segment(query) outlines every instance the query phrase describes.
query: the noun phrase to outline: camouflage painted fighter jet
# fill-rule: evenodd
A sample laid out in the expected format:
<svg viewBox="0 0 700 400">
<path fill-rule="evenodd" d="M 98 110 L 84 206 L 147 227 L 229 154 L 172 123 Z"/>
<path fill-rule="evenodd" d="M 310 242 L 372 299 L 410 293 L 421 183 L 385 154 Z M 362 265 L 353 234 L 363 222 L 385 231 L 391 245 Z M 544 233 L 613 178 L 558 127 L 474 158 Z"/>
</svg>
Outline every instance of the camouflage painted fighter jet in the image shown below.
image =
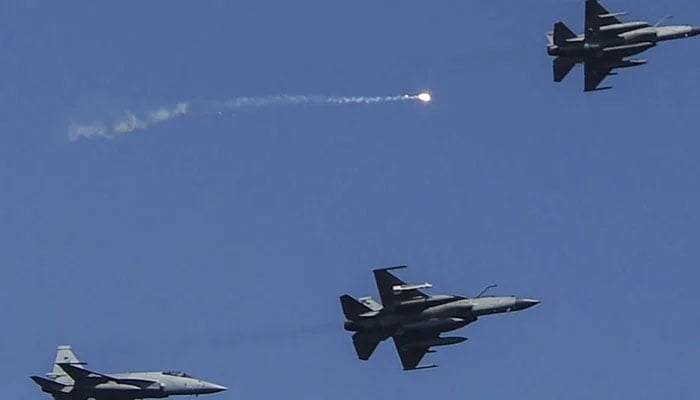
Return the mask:
<svg viewBox="0 0 700 400">
<path fill-rule="evenodd" d="M 173 395 L 197 395 L 215 393 L 226 390 L 226 387 L 191 377 L 185 373 L 176 371 L 162 372 L 137 372 L 106 374 L 89 370 L 85 368 L 86 363 L 79 361 L 69 346 L 59 346 L 53 370 L 44 377 L 34 376 L 30 378 L 41 387 L 42 391 L 51 395 L 56 400 L 128 400 L 152 398 L 163 398 Z"/>
<path fill-rule="evenodd" d="M 611 89 L 611 86 L 597 87 L 607 76 L 616 74 L 613 70 L 639 66 L 645 64 L 647 60 L 626 59 L 656 46 L 658 42 L 691 37 L 700 34 L 700 27 L 685 25 L 661 26 L 666 17 L 653 26 L 645 21 L 622 22 L 617 18 L 627 13 L 611 13 L 596 0 L 587 0 L 585 4 L 585 34 L 577 35 L 562 22 L 555 23 L 553 32 L 547 34 L 548 42 L 547 51 L 550 56 L 555 56 L 553 63 L 553 80 L 560 83 L 577 63 L 583 63 L 585 80 L 584 91 L 590 91 Z"/>
<path fill-rule="evenodd" d="M 368 360 L 380 342 L 392 337 L 404 370 L 412 370 L 436 367 L 437 364 L 418 366 L 425 354 L 434 352 L 431 347 L 451 345 L 463 342 L 467 338 L 458 336 L 440 337 L 441 333 L 459 329 L 485 315 L 523 310 L 538 304 L 538 300 L 510 296 L 506 297 L 483 296 L 485 292 L 496 285 L 487 286 L 478 296 L 471 298 L 452 295 L 426 295 L 421 289 L 431 288 L 430 282 L 410 286 L 389 271 L 407 267 L 398 266 L 389 268 L 375 269 L 374 274 L 382 304 L 378 303 L 370 297 L 364 297 L 357 300 L 346 294 L 340 297 L 341 305 L 346 319 L 344 325 L 345 330 L 354 332 L 352 339 L 358 358 L 362 360 Z"/>
</svg>

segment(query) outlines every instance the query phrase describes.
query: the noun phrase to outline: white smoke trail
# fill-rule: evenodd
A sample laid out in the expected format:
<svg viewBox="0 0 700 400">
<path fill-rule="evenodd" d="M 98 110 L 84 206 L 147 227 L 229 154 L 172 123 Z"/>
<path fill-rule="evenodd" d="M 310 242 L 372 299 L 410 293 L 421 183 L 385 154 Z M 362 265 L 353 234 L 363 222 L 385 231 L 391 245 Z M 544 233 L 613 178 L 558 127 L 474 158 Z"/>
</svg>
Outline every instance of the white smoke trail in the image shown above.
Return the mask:
<svg viewBox="0 0 700 400">
<path fill-rule="evenodd" d="M 232 109 L 246 107 L 258 107 L 280 105 L 311 104 L 315 105 L 330 104 L 340 105 L 345 104 L 370 104 L 411 100 L 419 100 L 424 99 L 425 92 L 417 95 L 382 96 L 370 97 L 363 96 L 349 97 L 327 96 L 286 95 L 282 95 L 262 97 L 239 97 L 224 102 L 225 109 Z"/>
<path fill-rule="evenodd" d="M 132 132 L 137 129 L 144 129 L 150 126 L 187 114 L 189 106 L 185 103 L 179 103 L 170 109 L 162 107 L 148 113 L 142 120 L 133 113 L 127 112 L 125 118 L 113 124 L 111 128 L 107 128 L 104 123 L 83 124 L 71 123 L 69 127 L 69 139 L 74 141 L 84 137 L 103 137 L 110 138 L 118 134 L 124 134 Z"/>
<path fill-rule="evenodd" d="M 431 101 L 431 96 L 427 92 L 414 95 L 382 96 L 369 97 L 363 96 L 346 97 L 342 96 L 317 96 L 295 95 L 283 95 L 252 97 L 239 97 L 216 103 L 211 103 L 203 109 L 196 112 L 196 114 L 220 114 L 242 108 L 250 108 L 307 104 L 318 105 L 372 104 L 416 100 L 427 103 Z M 168 121 L 174 118 L 190 114 L 193 107 L 191 103 L 181 102 L 170 108 L 162 107 L 150 112 L 146 112 L 144 117 L 140 117 L 127 111 L 125 118 L 110 125 L 103 123 L 82 124 L 71 123 L 68 130 L 69 138 L 72 142 L 82 138 L 99 137 L 108 138 L 146 128 Z"/>
</svg>

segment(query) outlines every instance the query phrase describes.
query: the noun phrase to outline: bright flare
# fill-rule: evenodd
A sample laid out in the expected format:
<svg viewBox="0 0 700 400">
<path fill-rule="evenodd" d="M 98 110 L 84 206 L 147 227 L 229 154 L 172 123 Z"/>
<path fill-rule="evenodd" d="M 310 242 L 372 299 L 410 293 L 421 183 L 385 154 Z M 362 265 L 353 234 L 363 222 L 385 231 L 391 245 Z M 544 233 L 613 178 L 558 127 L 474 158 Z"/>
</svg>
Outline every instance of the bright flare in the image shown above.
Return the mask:
<svg viewBox="0 0 700 400">
<path fill-rule="evenodd" d="M 426 103 L 431 101 L 431 96 L 429 93 L 425 92 L 417 95 L 417 98 L 421 101 Z"/>
</svg>

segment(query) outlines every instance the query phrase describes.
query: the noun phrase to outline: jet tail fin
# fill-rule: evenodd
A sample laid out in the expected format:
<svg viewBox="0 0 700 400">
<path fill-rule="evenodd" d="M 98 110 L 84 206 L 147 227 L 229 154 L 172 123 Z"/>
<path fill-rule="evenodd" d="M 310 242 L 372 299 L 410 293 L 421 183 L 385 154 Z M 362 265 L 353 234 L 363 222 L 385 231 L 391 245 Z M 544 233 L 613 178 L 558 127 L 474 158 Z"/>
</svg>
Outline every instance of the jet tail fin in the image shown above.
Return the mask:
<svg viewBox="0 0 700 400">
<path fill-rule="evenodd" d="M 560 46 L 564 46 L 567 44 L 567 40 L 578 36 L 566 25 L 562 22 L 557 22 L 554 26 L 553 37 L 553 41 L 555 45 Z"/>
<path fill-rule="evenodd" d="M 61 367 L 60 364 L 70 364 L 79 367 L 88 364 L 80 361 L 73 352 L 70 345 L 61 345 L 57 347 L 57 352 L 52 372 L 47 375 L 51 378 L 56 379 L 60 384 L 72 382 L 72 380 Z"/>
<path fill-rule="evenodd" d="M 356 320 L 360 315 L 369 312 L 373 310 L 361 303 L 349 295 L 346 294 L 342 296 L 341 295 L 340 300 L 343 312 L 346 318 L 350 320 Z"/>
<path fill-rule="evenodd" d="M 553 62 L 553 78 L 555 82 L 560 82 L 564 80 L 564 79 L 576 64 L 576 60 L 566 57 L 557 57 Z"/>
</svg>

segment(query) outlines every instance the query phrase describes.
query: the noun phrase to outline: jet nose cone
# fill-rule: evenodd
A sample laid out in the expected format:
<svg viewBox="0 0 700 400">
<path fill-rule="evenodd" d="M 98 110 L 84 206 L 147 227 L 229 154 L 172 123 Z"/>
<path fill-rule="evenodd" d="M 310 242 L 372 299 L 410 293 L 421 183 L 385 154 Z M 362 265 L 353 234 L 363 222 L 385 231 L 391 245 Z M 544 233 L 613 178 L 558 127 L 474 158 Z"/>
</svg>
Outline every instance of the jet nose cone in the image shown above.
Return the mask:
<svg viewBox="0 0 700 400">
<path fill-rule="evenodd" d="M 207 393 L 214 393 L 221 392 L 227 390 L 227 387 L 220 385 L 212 383 L 205 383 L 203 386 L 204 391 Z"/>
<path fill-rule="evenodd" d="M 696 26 L 693 26 L 689 35 L 690 36 L 695 36 L 700 35 L 700 27 Z"/>
<path fill-rule="evenodd" d="M 214 384 L 213 387 L 214 392 L 220 392 L 228 390 L 226 386 Z"/>
<path fill-rule="evenodd" d="M 540 301 L 535 299 L 521 298 L 520 298 L 516 301 L 516 305 L 517 309 L 522 310 L 532 307 L 540 303 Z"/>
</svg>

